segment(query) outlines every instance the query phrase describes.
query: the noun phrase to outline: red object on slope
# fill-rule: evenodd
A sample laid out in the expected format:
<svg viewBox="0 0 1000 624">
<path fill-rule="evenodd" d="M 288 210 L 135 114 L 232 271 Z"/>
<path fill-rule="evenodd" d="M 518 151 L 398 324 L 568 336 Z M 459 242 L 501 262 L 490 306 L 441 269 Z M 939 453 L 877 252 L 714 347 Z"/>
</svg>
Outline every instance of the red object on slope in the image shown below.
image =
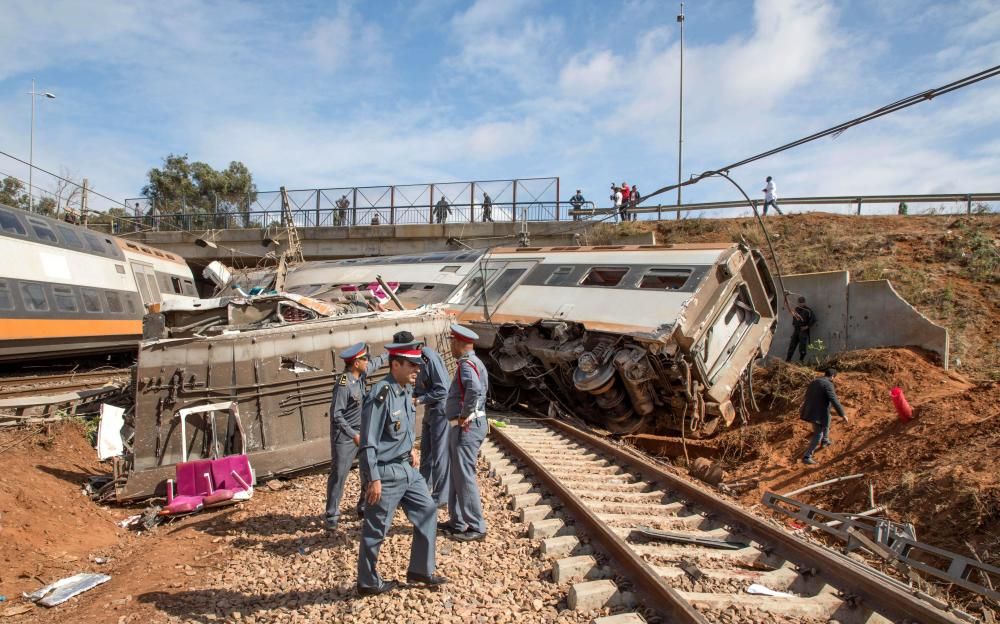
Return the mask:
<svg viewBox="0 0 1000 624">
<path fill-rule="evenodd" d="M 896 386 L 891 391 L 891 395 L 892 401 L 897 413 L 900 422 L 907 423 L 912 419 L 913 411 L 904 394 L 902 388 Z"/>
</svg>

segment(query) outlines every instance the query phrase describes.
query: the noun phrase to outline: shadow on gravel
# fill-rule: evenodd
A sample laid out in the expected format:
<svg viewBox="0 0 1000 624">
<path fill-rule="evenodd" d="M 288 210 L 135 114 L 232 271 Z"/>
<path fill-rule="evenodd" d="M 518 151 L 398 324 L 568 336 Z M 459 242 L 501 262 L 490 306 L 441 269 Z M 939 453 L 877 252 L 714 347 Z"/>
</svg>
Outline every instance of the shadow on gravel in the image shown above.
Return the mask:
<svg viewBox="0 0 1000 624">
<path fill-rule="evenodd" d="M 242 538 L 236 538 L 230 542 L 230 546 L 238 549 L 259 548 L 269 553 L 280 556 L 293 556 L 298 555 L 307 556 L 312 553 L 332 548 L 342 548 L 347 547 L 356 552 L 360 539 L 360 523 L 353 523 L 336 532 L 329 532 L 322 530 L 304 535 L 277 540 Z M 412 525 L 394 526 L 390 529 L 387 538 L 397 535 L 412 535 Z"/>
<path fill-rule="evenodd" d="M 161 592 L 150 592 L 137 596 L 139 602 L 150 604 L 163 613 L 182 618 L 184 621 L 204 623 L 222 620 L 234 621 L 233 614 L 238 612 L 243 616 L 251 615 L 259 611 L 286 609 L 294 611 L 305 606 L 317 604 L 332 604 L 340 602 L 363 601 L 352 586 L 332 587 L 326 590 L 280 592 L 269 594 L 249 594 L 228 590 L 207 589 L 201 590 L 180 591 L 175 593 Z"/>
</svg>

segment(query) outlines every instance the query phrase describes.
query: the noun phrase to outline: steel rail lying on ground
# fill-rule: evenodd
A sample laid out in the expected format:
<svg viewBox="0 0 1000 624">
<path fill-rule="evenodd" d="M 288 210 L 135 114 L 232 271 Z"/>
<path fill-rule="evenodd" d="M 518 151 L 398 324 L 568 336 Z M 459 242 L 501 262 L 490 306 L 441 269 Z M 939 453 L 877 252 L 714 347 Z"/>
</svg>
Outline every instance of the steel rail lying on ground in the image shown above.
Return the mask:
<svg viewBox="0 0 1000 624">
<path fill-rule="evenodd" d="M 648 605 L 662 613 L 669 614 L 684 624 L 708 624 L 707 620 L 675 590 L 665 583 L 650 565 L 635 555 L 623 539 L 612 531 L 583 501 L 561 483 L 559 479 L 549 471 L 527 451 L 499 429 L 494 427 L 490 432 L 500 443 L 523 462 L 536 477 L 544 483 L 545 487 L 563 503 L 577 522 L 583 525 L 586 532 L 601 544 L 609 556 L 625 569 L 631 581 L 646 592 L 645 599 Z"/>
<path fill-rule="evenodd" d="M 664 489 L 684 503 L 700 507 L 725 524 L 761 544 L 764 551 L 799 566 L 799 570 L 813 570 L 824 581 L 846 594 L 848 600 L 860 600 L 868 609 L 895 620 L 906 619 L 935 624 L 952 624 L 958 620 L 954 616 L 923 601 L 903 589 L 885 584 L 876 574 L 851 565 L 836 555 L 793 535 L 682 479 L 634 453 L 558 420 L 539 419 L 535 421 L 610 460 L 621 464 L 650 482 L 660 484 Z M 535 459 L 506 432 L 494 427 L 491 432 L 493 438 L 526 464 L 540 482 L 566 505 L 572 516 L 584 525 L 584 530 L 594 538 L 596 545 L 627 570 L 631 582 L 649 593 L 642 598 L 650 607 L 670 614 L 684 622 L 705 622 L 704 617 L 693 608 L 679 592 L 668 586 L 646 562 L 554 475 Z"/>
</svg>

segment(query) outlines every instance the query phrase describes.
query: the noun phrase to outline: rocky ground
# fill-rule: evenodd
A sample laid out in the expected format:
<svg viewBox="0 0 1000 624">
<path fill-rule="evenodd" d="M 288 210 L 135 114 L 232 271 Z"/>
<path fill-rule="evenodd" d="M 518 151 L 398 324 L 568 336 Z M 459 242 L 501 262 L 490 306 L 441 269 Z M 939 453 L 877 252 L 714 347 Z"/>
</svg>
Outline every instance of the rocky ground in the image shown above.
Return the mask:
<svg viewBox="0 0 1000 624">
<path fill-rule="evenodd" d="M 63 512 L 46 515 L 39 506 L 30 511 L 42 523 L 19 534 L 5 522 L 17 501 L 31 499 L 24 490 L 19 497 L 4 497 L 3 486 L 12 487 L 9 475 L 0 482 L 0 509 L 4 523 L 0 551 L 7 565 L 0 585 L 9 602 L 0 603 L 0 620 L 9 613 L 13 622 L 217 622 L 454 622 L 587 622 L 605 613 L 568 611 L 565 588 L 551 583 L 549 564 L 537 557 L 537 542 L 530 540 L 493 481 L 481 469 L 480 478 L 490 534 L 485 542 L 462 544 L 443 537 L 438 538 L 438 572 L 451 580 L 439 590 L 411 586 L 383 596 L 361 598 L 354 592 L 360 520 L 346 516 L 339 532 L 330 534 L 321 525 L 319 513 L 324 506 L 325 476 L 316 474 L 281 483 L 278 489 L 261 486 L 251 501 L 240 506 L 194 515 L 139 535 L 117 528 L 114 521 L 138 510 L 95 507 L 70 483 L 96 468 L 82 453 L 75 457 L 77 470 L 52 483 L 48 498 L 38 503 Z M 82 570 L 110 574 L 113 580 L 50 610 L 31 606 L 15 596 Z M 379 565 L 382 576 L 404 581 L 413 530 L 400 511 L 382 549 Z M 346 501 L 358 494 L 356 471 L 348 480 Z M 76 427 L 68 426 L 57 439 L 84 439 Z M 23 458 L 38 450 L 37 440 L 20 449 Z M 28 543 L 25 535 L 39 536 Z"/>
</svg>

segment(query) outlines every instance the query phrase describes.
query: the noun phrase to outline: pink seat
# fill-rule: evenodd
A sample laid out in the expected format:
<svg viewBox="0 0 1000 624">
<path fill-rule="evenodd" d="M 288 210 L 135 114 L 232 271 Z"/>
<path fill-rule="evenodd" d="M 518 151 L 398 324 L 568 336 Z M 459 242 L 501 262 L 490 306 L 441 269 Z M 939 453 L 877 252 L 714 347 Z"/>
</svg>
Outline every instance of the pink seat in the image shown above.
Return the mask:
<svg viewBox="0 0 1000 624">
<path fill-rule="evenodd" d="M 211 461 L 211 471 L 213 483 L 216 488 L 215 494 L 205 498 L 205 505 L 210 506 L 250 499 L 252 495 L 254 477 L 248 458 L 245 454 L 222 457 Z"/>
<path fill-rule="evenodd" d="M 171 483 L 168 479 L 167 494 L 167 505 L 160 511 L 160 515 L 174 515 L 196 511 L 204 506 L 204 498 L 212 493 L 212 485 L 210 481 L 211 469 L 211 460 L 197 460 L 195 461 L 178 463 L 175 467 L 176 483 Z"/>
</svg>

